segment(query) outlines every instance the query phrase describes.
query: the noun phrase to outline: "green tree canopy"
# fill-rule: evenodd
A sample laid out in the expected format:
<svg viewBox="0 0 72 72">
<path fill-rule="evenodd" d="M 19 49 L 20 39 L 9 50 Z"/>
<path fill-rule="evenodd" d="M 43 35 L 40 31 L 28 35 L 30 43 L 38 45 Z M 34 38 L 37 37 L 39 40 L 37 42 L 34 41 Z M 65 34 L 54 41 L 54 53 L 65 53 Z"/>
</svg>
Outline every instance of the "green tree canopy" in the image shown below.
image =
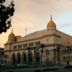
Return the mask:
<svg viewBox="0 0 72 72">
<path fill-rule="evenodd" d="M 0 0 L 0 33 L 8 31 L 6 30 L 9 29 L 11 26 L 11 16 L 13 16 L 14 12 L 14 5 L 13 1 L 8 5 L 10 6 L 5 6 L 4 3 L 6 0 Z"/>
</svg>

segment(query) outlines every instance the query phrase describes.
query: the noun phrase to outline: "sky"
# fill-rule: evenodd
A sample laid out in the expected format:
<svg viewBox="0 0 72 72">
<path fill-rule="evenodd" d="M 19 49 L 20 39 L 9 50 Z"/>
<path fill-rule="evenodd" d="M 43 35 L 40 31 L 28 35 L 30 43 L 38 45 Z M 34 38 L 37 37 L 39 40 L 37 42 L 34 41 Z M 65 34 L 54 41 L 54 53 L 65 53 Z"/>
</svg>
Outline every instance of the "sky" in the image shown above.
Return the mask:
<svg viewBox="0 0 72 72">
<path fill-rule="evenodd" d="M 72 0 L 14 0 L 15 7 L 15 11 L 13 16 L 11 20 L 12 20 L 11 25 L 12 23 L 12 28 L 8 29 L 6 33 L 4 33 L 0 34 L 0 47 L 4 47 L 4 45 L 7 41 L 8 37 L 12 30 L 13 27 L 13 31 L 15 35 L 21 35 L 22 37 L 28 34 L 33 32 L 42 30 L 47 28 L 47 25 L 50 20 L 50 15 L 52 15 L 53 20 L 56 24 L 58 30 L 62 31 L 70 35 L 72 35 Z M 6 3 L 4 4 L 9 5 L 9 2 L 10 4 L 11 0 L 6 0 Z"/>
</svg>

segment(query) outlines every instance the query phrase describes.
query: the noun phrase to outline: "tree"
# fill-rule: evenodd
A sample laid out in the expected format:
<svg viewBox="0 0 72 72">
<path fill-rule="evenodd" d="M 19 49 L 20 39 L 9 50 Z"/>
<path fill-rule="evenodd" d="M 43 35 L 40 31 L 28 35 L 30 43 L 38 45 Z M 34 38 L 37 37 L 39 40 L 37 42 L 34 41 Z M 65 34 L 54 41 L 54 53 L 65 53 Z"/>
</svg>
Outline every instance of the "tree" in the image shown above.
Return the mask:
<svg viewBox="0 0 72 72">
<path fill-rule="evenodd" d="M 13 1 L 11 2 L 9 6 L 5 6 L 4 3 L 6 0 L 0 0 L 0 33 L 8 31 L 6 30 L 9 29 L 11 26 L 11 16 L 13 16 L 14 12 L 14 5 Z"/>
</svg>

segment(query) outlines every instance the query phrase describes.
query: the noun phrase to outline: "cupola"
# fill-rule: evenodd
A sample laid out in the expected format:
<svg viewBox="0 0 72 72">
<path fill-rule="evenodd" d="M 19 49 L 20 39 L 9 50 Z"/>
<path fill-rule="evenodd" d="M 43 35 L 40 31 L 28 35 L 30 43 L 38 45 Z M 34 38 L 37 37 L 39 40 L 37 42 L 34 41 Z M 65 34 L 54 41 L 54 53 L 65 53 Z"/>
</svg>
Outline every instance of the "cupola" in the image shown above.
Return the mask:
<svg viewBox="0 0 72 72">
<path fill-rule="evenodd" d="M 47 25 L 47 29 L 56 29 L 56 24 L 52 21 L 52 17 L 51 15 L 51 20 L 49 21 Z"/>
<path fill-rule="evenodd" d="M 16 38 L 13 32 L 13 29 L 12 31 L 9 35 L 8 38 L 8 42 L 12 43 L 13 42 L 17 39 Z"/>
</svg>

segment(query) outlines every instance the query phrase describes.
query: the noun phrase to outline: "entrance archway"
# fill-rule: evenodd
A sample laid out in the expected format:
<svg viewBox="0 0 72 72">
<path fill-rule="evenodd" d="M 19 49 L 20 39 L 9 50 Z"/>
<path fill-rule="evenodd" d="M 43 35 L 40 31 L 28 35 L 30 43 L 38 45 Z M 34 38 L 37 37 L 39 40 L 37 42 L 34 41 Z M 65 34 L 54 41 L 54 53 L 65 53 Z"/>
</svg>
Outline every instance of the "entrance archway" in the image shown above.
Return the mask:
<svg viewBox="0 0 72 72">
<path fill-rule="evenodd" d="M 36 64 L 39 64 L 40 62 L 40 53 L 38 51 L 36 54 Z"/>
<path fill-rule="evenodd" d="M 16 58 L 15 53 L 13 53 L 11 59 L 12 64 L 15 64 L 16 62 Z"/>
<path fill-rule="evenodd" d="M 22 54 L 22 62 L 26 64 L 27 63 L 27 59 L 26 54 L 24 51 Z"/>
<path fill-rule="evenodd" d="M 17 63 L 19 64 L 21 62 L 21 58 L 20 53 L 17 53 Z"/>
<path fill-rule="evenodd" d="M 33 58 L 32 52 L 30 51 L 28 51 L 28 63 L 31 64 L 32 64 Z"/>
</svg>

